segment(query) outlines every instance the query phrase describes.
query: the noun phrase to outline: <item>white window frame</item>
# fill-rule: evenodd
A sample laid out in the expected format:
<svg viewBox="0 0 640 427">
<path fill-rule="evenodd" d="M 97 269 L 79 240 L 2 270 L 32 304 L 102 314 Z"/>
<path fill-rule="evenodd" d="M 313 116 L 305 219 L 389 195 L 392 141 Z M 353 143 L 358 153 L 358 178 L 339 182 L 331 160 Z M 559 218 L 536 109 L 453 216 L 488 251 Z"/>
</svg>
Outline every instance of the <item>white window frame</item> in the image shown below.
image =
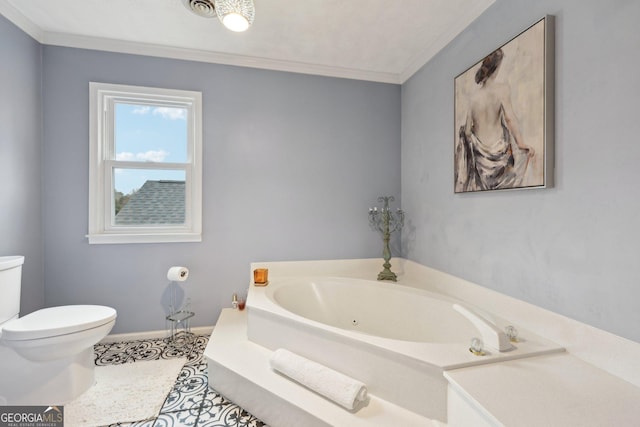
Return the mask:
<svg viewBox="0 0 640 427">
<path fill-rule="evenodd" d="M 89 178 L 89 228 L 87 237 L 90 244 L 155 243 L 178 242 L 200 242 L 202 227 L 202 97 L 201 92 L 90 82 L 90 151 Z M 114 105 L 119 102 L 138 104 L 147 104 L 186 109 L 188 134 L 187 143 L 187 163 L 143 162 L 119 161 L 115 159 L 114 122 L 115 110 Z M 113 168 L 136 168 L 185 170 L 185 223 L 180 225 L 115 225 L 112 220 L 114 187 Z"/>
</svg>

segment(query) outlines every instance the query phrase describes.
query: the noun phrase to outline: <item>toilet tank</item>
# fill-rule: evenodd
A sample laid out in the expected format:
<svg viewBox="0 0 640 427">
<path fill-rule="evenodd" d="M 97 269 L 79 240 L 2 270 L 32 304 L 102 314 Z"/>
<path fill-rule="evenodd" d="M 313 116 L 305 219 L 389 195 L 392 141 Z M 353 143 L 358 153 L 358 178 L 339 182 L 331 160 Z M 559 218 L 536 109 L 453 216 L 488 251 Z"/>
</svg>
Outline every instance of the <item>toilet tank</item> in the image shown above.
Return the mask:
<svg viewBox="0 0 640 427">
<path fill-rule="evenodd" d="M 6 321 L 16 317 L 19 313 L 20 308 L 21 278 L 22 266 L 24 262 L 24 256 L 2 256 L 0 259 L 0 325 Z"/>
</svg>

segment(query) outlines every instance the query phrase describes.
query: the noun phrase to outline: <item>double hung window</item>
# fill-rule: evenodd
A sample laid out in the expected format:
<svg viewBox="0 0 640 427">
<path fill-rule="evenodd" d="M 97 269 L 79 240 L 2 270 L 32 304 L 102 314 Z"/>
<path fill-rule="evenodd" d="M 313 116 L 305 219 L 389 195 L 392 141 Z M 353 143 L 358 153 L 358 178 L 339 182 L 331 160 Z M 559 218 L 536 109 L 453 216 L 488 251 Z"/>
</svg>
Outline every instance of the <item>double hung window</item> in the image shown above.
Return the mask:
<svg viewBox="0 0 640 427">
<path fill-rule="evenodd" d="M 201 92 L 106 84 L 91 82 L 90 87 L 90 144 L 89 243 L 125 243 L 192 242 L 201 240 L 202 119 Z"/>
</svg>

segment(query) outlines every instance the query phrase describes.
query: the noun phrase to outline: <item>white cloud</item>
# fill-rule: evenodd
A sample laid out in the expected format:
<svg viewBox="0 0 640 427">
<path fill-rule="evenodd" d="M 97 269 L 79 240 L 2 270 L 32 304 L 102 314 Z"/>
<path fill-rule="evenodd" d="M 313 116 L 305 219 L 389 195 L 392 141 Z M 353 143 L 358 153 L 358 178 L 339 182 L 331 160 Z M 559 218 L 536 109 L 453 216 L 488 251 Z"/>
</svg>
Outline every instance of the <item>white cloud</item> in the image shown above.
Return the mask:
<svg viewBox="0 0 640 427">
<path fill-rule="evenodd" d="M 132 113 L 138 115 L 145 115 L 150 113 L 154 115 L 158 115 L 165 119 L 176 120 L 186 120 L 186 109 L 181 108 L 163 107 L 157 107 L 153 108 L 150 106 L 138 106 L 132 110 Z"/>
<path fill-rule="evenodd" d="M 121 152 L 116 154 L 116 160 L 123 161 L 139 161 L 158 162 L 162 162 L 170 153 L 163 150 L 148 150 L 150 151 L 136 153 L 126 152 Z"/>
<path fill-rule="evenodd" d="M 135 156 L 134 153 L 128 152 L 121 152 L 116 154 L 116 160 L 123 161 L 131 161 L 135 160 Z"/>
<path fill-rule="evenodd" d="M 141 106 L 137 108 L 136 107 L 133 111 L 132 110 L 133 114 L 144 115 L 148 114 L 150 112 L 151 108 L 152 107 L 146 106 Z"/>
<path fill-rule="evenodd" d="M 157 107 L 153 109 L 153 115 L 159 115 L 166 119 L 175 120 L 186 120 L 186 110 L 181 108 L 161 107 Z"/>
<path fill-rule="evenodd" d="M 170 153 L 163 150 L 151 150 L 143 153 L 137 153 L 136 158 L 141 161 L 162 162 Z"/>
</svg>

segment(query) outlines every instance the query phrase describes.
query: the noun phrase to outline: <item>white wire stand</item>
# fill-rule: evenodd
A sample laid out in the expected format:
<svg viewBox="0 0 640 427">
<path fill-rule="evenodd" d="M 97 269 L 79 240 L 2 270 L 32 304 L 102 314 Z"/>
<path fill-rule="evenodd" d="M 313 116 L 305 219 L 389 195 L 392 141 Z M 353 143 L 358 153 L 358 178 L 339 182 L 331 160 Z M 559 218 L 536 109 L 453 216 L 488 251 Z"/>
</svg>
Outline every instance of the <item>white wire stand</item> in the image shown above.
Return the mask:
<svg viewBox="0 0 640 427">
<path fill-rule="evenodd" d="M 179 347 L 186 345 L 192 342 L 193 338 L 190 327 L 190 320 L 195 314 L 193 311 L 181 310 L 166 316 L 166 319 L 169 323 L 169 342 L 173 344 L 174 346 Z"/>
</svg>

